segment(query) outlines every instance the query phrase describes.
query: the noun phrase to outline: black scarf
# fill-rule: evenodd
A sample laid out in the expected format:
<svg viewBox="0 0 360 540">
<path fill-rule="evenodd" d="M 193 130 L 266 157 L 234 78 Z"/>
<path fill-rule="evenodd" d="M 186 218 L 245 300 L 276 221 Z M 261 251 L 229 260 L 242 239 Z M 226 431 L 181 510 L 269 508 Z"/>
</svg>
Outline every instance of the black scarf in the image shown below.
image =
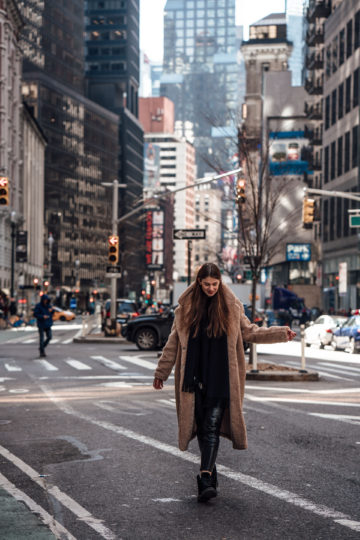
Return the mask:
<svg viewBox="0 0 360 540">
<path fill-rule="evenodd" d="M 227 345 L 227 337 L 225 334 L 217 338 L 207 336 L 207 328 L 209 321 L 206 310 L 198 331 L 198 335 L 194 336 L 194 327 L 190 328 L 185 369 L 182 391 L 187 392 L 194 392 L 198 384 L 202 390 L 207 404 L 211 404 L 220 400 L 228 403 L 229 399 L 229 375 Z"/>
</svg>

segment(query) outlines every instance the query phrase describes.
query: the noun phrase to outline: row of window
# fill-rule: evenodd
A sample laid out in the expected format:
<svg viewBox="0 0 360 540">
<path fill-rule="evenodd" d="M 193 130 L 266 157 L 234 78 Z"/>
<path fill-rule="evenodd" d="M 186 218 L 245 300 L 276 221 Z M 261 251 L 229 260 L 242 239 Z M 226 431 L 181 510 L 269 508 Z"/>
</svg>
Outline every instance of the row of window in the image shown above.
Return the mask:
<svg viewBox="0 0 360 540">
<path fill-rule="evenodd" d="M 125 40 L 127 37 L 127 32 L 124 30 L 116 29 L 118 30 L 108 31 L 93 31 L 89 33 L 87 33 L 87 40 L 96 41 L 122 40 Z"/>
<path fill-rule="evenodd" d="M 126 69 L 126 62 L 108 62 L 104 63 L 89 63 L 87 68 L 91 71 L 96 71 L 109 72 L 107 71 L 124 72 Z"/>
<path fill-rule="evenodd" d="M 122 15 L 123 16 L 92 16 L 90 19 L 90 24 L 95 26 L 100 25 L 115 25 L 120 26 L 126 24 L 126 17 Z"/>
<path fill-rule="evenodd" d="M 352 169 L 359 166 L 359 151 L 358 147 L 359 141 L 359 126 L 355 126 L 352 130 L 347 132 L 329 145 L 324 148 L 324 184 L 338 177 Z"/>
<path fill-rule="evenodd" d="M 325 102 L 325 130 L 336 123 L 337 119 L 341 119 L 344 115 L 344 104 L 345 106 L 345 115 L 354 107 L 358 107 L 359 103 L 360 77 L 360 68 L 357 68 L 352 75 L 346 78 L 344 82 L 340 84 L 338 88 L 334 89 L 332 93 L 327 96 Z"/>
<path fill-rule="evenodd" d="M 356 49 L 360 47 L 360 9 L 355 15 L 354 20 L 351 19 L 333 40 L 326 50 L 326 65 L 325 69 L 326 77 L 329 78 L 344 63 L 346 59 L 350 57 Z"/>
<path fill-rule="evenodd" d="M 357 234 L 357 228 L 349 228 L 349 215 L 348 210 L 351 208 L 355 208 L 357 203 L 348 199 L 336 198 L 324 199 L 322 210 L 323 218 L 323 241 L 327 242 Z"/>
<path fill-rule="evenodd" d="M 125 8 L 126 6 L 126 0 L 87 0 L 85 8 L 89 10 L 104 9 L 118 9 Z"/>
<path fill-rule="evenodd" d="M 89 47 L 88 52 L 88 56 L 106 56 L 110 55 L 115 56 L 124 56 L 126 53 L 126 47 L 117 47 L 113 48 L 105 47 Z"/>
</svg>

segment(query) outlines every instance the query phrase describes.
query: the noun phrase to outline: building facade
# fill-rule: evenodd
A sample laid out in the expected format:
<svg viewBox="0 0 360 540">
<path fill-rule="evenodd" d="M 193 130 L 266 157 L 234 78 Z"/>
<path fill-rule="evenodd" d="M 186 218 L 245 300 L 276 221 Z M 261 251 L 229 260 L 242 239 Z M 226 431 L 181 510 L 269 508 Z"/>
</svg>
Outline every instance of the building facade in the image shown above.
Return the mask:
<svg viewBox="0 0 360 540">
<path fill-rule="evenodd" d="M 86 26 L 85 45 L 87 93 L 88 97 L 119 116 L 119 130 L 118 134 L 119 150 L 119 167 L 116 175 L 120 183 L 127 186 L 119 190 L 119 218 L 121 218 L 141 200 L 143 183 L 143 130 L 139 121 L 138 98 L 140 75 L 139 24 L 139 0 L 86 0 L 85 5 L 85 22 Z M 145 213 L 136 218 L 124 219 L 119 226 L 120 243 L 120 261 L 123 276 L 118 285 L 118 294 L 124 296 L 140 294 L 145 274 L 145 243 L 144 239 Z"/>
<path fill-rule="evenodd" d="M 206 262 L 214 262 L 218 261 L 221 254 L 222 234 L 222 200 L 221 191 L 216 189 L 212 189 L 210 185 L 204 184 L 195 187 L 195 228 L 200 229 L 205 229 L 206 240 L 197 240 L 193 242 L 193 275 L 195 275 L 198 268 Z"/>
<path fill-rule="evenodd" d="M 73 1 L 66 7 L 52 0 L 46 1 L 20 0 L 19 6 L 25 22 L 21 40 L 24 53 L 22 94 L 47 139 L 45 159 L 45 260 L 44 275 L 50 282 L 52 287 L 62 288 L 66 292 L 75 291 L 76 281 L 80 283 L 81 308 L 87 308 L 87 298 L 93 288 L 105 287 L 107 236 L 111 230 L 111 193 L 101 182 L 111 182 L 118 174 L 118 131 L 119 117 L 84 96 L 84 59 L 83 54 L 84 8 L 82 0 Z M 47 241 L 51 236 L 54 242 L 51 248 Z"/>
<path fill-rule="evenodd" d="M 359 117 L 360 111 L 360 7 L 356 0 L 347 0 L 336 4 L 324 25 L 324 63 L 323 154 L 322 186 L 324 190 L 360 193 L 360 183 Z M 357 308 L 360 302 L 360 266 L 358 229 L 349 227 L 349 210 L 359 207 L 357 202 L 338 197 L 324 197 L 322 201 L 322 211 L 323 279 L 324 303 L 326 308 L 341 309 Z M 346 265 L 347 283 L 339 283 L 339 269 L 341 264 Z"/>
<path fill-rule="evenodd" d="M 174 133 L 174 104 L 167 97 L 154 97 L 150 98 L 140 98 L 139 103 L 139 117 L 145 133 L 167 133 L 169 134 Z"/>
<path fill-rule="evenodd" d="M 304 25 L 305 27 L 304 13 L 308 0 L 285 0 L 285 7 L 287 30 L 287 35 L 293 46 L 293 49 L 289 61 L 289 69 L 292 74 L 292 86 L 301 86 L 304 82 L 303 70 L 304 64 Z"/>
<path fill-rule="evenodd" d="M 237 87 L 238 71 L 236 47 L 235 0 L 167 0 L 165 7 L 164 24 L 164 58 L 160 92 L 175 103 L 175 132 L 177 136 L 184 137 L 195 145 L 196 152 L 196 161 L 199 178 L 211 170 L 226 170 L 229 160 L 236 150 Z"/>
<path fill-rule="evenodd" d="M 23 22 L 15 0 L 0 0 L 0 7 L 0 139 L 0 176 L 6 178 L 8 182 L 9 199 L 7 205 L 0 206 L 0 289 L 6 289 L 6 294 L 10 293 L 11 286 L 17 279 L 14 267 L 12 272 L 11 260 L 12 254 L 11 237 L 12 225 L 20 226 L 22 219 L 22 199 L 23 195 L 21 177 L 21 111 L 22 107 L 21 94 L 21 65 L 22 57 L 20 43 L 20 34 Z"/>
</svg>

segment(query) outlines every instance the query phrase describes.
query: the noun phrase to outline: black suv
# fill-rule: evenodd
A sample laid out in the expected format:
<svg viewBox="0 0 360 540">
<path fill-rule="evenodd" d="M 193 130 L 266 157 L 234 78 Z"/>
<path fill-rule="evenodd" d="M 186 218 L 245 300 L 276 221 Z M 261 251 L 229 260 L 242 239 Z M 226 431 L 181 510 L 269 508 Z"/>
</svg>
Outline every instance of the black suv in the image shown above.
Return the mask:
<svg viewBox="0 0 360 540">
<path fill-rule="evenodd" d="M 164 346 L 169 336 L 174 317 L 174 308 L 169 308 L 165 313 L 158 313 L 141 315 L 133 319 L 122 325 L 121 333 L 127 340 L 135 343 L 140 350 L 153 350 Z"/>
</svg>

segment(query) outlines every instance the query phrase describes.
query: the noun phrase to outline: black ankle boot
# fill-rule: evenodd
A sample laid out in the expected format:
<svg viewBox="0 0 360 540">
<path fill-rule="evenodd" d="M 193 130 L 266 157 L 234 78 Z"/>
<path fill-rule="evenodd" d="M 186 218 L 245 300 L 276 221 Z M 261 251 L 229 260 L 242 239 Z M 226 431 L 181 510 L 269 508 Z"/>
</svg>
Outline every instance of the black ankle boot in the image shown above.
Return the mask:
<svg viewBox="0 0 360 540">
<path fill-rule="evenodd" d="M 213 486 L 216 490 L 218 486 L 218 481 L 217 474 L 216 465 L 214 465 L 211 477 L 212 486 Z"/>
<path fill-rule="evenodd" d="M 212 476 L 208 473 L 202 473 L 201 476 L 197 475 L 198 491 L 198 502 L 206 502 L 211 498 L 216 497 L 217 493 L 216 494 L 216 489 L 213 485 L 213 481 Z"/>
</svg>

